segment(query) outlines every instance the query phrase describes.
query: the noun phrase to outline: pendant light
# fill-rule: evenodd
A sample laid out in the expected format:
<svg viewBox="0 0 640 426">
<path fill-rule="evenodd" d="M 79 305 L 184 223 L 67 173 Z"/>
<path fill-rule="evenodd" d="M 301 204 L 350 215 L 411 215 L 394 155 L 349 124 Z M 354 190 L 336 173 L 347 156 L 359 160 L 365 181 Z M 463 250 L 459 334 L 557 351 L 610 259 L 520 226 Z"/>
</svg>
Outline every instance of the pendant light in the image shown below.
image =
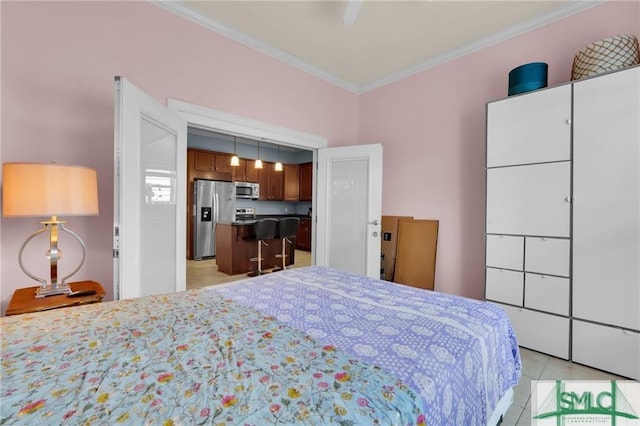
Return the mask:
<svg viewBox="0 0 640 426">
<path fill-rule="evenodd" d="M 277 158 L 278 158 L 277 162 L 275 163 L 274 170 L 277 171 L 283 171 L 283 166 L 281 162 L 280 161 L 280 145 L 277 145 L 278 154 Z"/>
<path fill-rule="evenodd" d="M 258 141 L 258 157 L 255 161 L 255 168 L 257 169 L 261 169 L 263 168 L 263 164 L 261 159 L 260 158 L 260 141 Z"/>
<path fill-rule="evenodd" d="M 233 137 L 234 145 L 234 154 L 231 159 L 230 164 L 231 166 L 235 167 L 240 165 L 239 158 L 237 155 L 236 146 L 236 136 Z"/>
</svg>

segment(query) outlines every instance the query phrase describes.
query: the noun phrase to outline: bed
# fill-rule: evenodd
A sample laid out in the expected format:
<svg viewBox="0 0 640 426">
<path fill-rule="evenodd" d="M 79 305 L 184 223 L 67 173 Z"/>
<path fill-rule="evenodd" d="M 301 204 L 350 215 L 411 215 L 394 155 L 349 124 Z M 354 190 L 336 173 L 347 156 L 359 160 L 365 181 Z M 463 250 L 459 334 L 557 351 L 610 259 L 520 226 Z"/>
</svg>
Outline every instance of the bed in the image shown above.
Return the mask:
<svg viewBox="0 0 640 426">
<path fill-rule="evenodd" d="M 163 295 L 1 318 L 2 355 L 0 424 L 243 424 L 251 425 L 274 424 L 495 425 L 511 403 L 512 389 L 521 376 L 521 363 L 515 336 L 505 312 L 493 304 L 372 279 L 319 266 L 282 271 L 232 283 L 168 295 Z"/>
</svg>

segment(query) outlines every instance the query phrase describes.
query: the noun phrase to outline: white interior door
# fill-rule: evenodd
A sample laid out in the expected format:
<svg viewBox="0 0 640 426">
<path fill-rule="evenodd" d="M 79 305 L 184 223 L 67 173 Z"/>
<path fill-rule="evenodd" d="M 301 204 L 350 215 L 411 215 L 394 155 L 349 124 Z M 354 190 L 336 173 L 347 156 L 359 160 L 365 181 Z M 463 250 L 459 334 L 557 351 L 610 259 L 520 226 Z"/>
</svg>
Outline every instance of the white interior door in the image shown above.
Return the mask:
<svg viewBox="0 0 640 426">
<path fill-rule="evenodd" d="M 187 122 L 175 112 L 168 109 L 124 78 L 116 76 L 114 84 L 115 105 L 114 128 L 115 167 L 114 176 L 114 300 L 186 290 L 186 223 L 186 148 Z"/>
<path fill-rule="evenodd" d="M 315 207 L 317 211 L 316 264 L 378 278 L 380 277 L 380 242 L 382 186 L 382 144 L 373 144 L 318 149 L 317 200 Z"/>
</svg>

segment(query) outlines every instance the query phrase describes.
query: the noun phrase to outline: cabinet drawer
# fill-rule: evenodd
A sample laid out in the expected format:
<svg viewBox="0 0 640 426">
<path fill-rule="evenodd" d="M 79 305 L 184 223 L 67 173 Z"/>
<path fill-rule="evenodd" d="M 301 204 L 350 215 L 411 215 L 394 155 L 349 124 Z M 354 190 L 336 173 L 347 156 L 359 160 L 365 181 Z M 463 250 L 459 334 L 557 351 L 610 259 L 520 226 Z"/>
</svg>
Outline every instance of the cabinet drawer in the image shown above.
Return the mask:
<svg viewBox="0 0 640 426">
<path fill-rule="evenodd" d="M 569 277 L 570 252 L 570 241 L 565 239 L 542 238 L 526 237 L 526 243 L 525 270 L 528 272 L 534 272 Z"/>
<path fill-rule="evenodd" d="M 524 253 L 524 237 L 497 235 L 488 235 L 486 238 L 486 265 L 491 267 L 513 269 L 518 270 L 522 270 Z"/>
<path fill-rule="evenodd" d="M 531 308 L 568 316 L 569 312 L 569 279 L 544 275 L 525 273 L 525 294 L 524 303 L 525 307 Z"/>
<path fill-rule="evenodd" d="M 637 380 L 640 380 L 640 333 L 625 331 L 620 329 L 574 320 L 573 325 L 573 350 L 572 355 L 573 361 L 594 367 Z"/>
<path fill-rule="evenodd" d="M 486 298 L 490 300 L 502 302 L 522 306 L 523 298 L 523 273 L 493 268 L 486 268 Z"/>
<path fill-rule="evenodd" d="M 564 359 L 568 359 L 569 343 L 569 319 L 547 314 L 532 311 L 522 308 L 517 308 L 504 305 L 500 305 L 507 313 L 515 331 L 517 341 L 519 345 L 534 350 L 549 354 Z"/>
</svg>

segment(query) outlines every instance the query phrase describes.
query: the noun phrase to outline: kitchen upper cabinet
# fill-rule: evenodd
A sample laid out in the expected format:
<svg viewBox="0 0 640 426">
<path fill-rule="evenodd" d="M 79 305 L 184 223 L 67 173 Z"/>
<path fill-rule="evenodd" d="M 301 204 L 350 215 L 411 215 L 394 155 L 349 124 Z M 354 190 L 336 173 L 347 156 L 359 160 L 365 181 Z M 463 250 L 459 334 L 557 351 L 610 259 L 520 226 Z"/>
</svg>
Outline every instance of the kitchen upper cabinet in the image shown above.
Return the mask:
<svg viewBox="0 0 640 426">
<path fill-rule="evenodd" d="M 227 173 L 232 173 L 232 167 L 230 164 L 232 155 L 228 154 L 216 153 L 214 163 L 214 169 L 216 172 Z"/>
<path fill-rule="evenodd" d="M 258 182 L 260 185 L 260 195 L 259 200 L 268 201 L 282 201 L 284 197 L 284 179 L 282 171 L 275 171 L 274 168 L 275 164 L 270 162 L 263 161 L 263 168 L 258 170 Z"/>
<path fill-rule="evenodd" d="M 284 196 L 284 178 L 283 171 L 275 171 L 273 162 L 269 166 L 271 170 L 270 185 L 271 196 L 273 196 L 272 200 L 283 200 Z"/>
<path fill-rule="evenodd" d="M 570 84 L 502 100 L 488 104 L 487 113 L 490 118 L 487 123 L 487 167 L 492 167 L 558 161 L 570 161 L 571 149 L 571 103 L 572 89 Z"/>
<path fill-rule="evenodd" d="M 299 201 L 312 201 L 312 182 L 313 162 L 303 163 L 299 165 L 299 177 L 300 175 L 299 184 Z"/>
<path fill-rule="evenodd" d="M 229 154 L 200 150 L 190 149 L 189 151 L 193 152 L 193 169 L 197 171 L 230 174 L 232 173 L 232 169 L 230 163 L 231 156 Z"/>
<path fill-rule="evenodd" d="M 299 186 L 300 176 L 299 170 L 300 168 L 298 164 L 285 164 L 283 172 L 284 174 L 284 201 L 299 201 Z"/>
<path fill-rule="evenodd" d="M 193 165 L 193 169 L 199 171 L 211 171 L 214 167 L 214 159 L 215 157 L 213 153 L 208 152 L 191 150 L 192 155 L 194 160 Z"/>
<path fill-rule="evenodd" d="M 239 159 L 240 165 L 236 167 L 233 167 L 233 180 L 236 181 L 257 183 L 259 182 L 258 175 L 258 169 L 256 169 L 254 164 L 254 160 Z"/>
</svg>

